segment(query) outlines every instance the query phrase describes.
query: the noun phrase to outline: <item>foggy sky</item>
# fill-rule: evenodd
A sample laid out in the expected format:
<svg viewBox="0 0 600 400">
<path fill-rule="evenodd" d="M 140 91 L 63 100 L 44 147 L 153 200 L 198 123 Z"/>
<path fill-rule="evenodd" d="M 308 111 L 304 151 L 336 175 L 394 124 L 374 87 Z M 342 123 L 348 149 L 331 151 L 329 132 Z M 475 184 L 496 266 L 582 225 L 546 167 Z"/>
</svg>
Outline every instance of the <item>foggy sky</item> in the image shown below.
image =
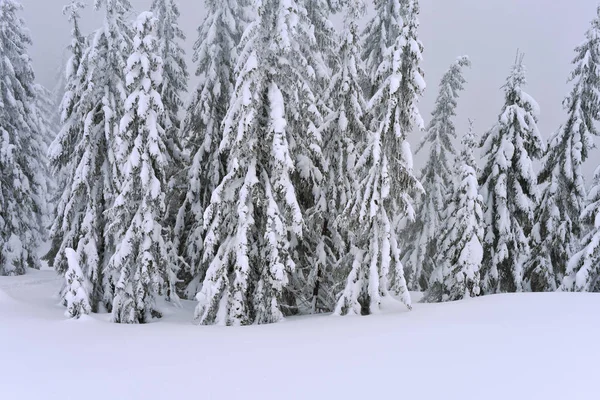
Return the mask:
<svg viewBox="0 0 600 400">
<path fill-rule="evenodd" d="M 590 21 L 596 13 L 597 0 L 421 0 L 420 35 L 425 47 L 424 67 L 428 89 L 421 103 L 421 112 L 427 122 L 435 99 L 439 80 L 451 62 L 461 55 L 470 55 L 473 65 L 466 75 L 468 83 L 459 103 L 457 126 L 461 131 L 466 128 L 467 117 L 475 119 L 475 127 L 479 136 L 495 123 L 504 99 L 501 90 L 518 48 L 524 52 L 529 84 L 525 89 L 541 104 L 539 127 L 546 138 L 564 122 L 565 116 L 562 106 L 562 101 L 571 88 L 567 84 L 575 46 L 582 42 Z M 70 28 L 66 19 L 62 14 L 62 6 L 69 0 L 20 0 L 25 8 L 24 15 L 34 42 L 31 53 L 39 82 L 50 88 L 54 86 L 64 50 L 69 41 Z M 188 37 L 185 46 L 190 59 L 192 45 L 196 38 L 196 30 L 204 17 L 202 0 L 178 0 L 182 14 L 181 25 Z M 92 10 L 93 0 L 86 0 L 89 5 L 84 14 L 83 27 L 86 34 L 99 26 L 102 14 Z M 600 160 L 600 151 L 591 156 L 586 169 L 589 176 Z M 130 0 L 138 13 L 149 7 L 151 0 Z M 425 153 L 415 156 L 417 165 L 421 164 Z M 415 133 L 411 139 L 412 144 L 419 141 L 419 133 Z M 189 66 L 191 73 L 196 69 L 190 62 Z"/>
</svg>

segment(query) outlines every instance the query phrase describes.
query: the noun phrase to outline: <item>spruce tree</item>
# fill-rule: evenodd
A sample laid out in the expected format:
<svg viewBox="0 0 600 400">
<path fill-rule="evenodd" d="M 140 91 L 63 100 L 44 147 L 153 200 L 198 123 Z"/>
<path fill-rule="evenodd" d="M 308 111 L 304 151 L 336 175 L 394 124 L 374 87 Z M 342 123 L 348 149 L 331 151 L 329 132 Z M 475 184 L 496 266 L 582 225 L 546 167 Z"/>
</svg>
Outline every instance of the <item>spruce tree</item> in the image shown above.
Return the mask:
<svg viewBox="0 0 600 400">
<path fill-rule="evenodd" d="M 453 301 L 480 295 L 480 271 L 483 254 L 483 239 L 484 235 L 483 212 L 483 199 L 479 192 L 477 163 L 474 156 L 474 149 L 476 145 L 472 122 L 470 121 L 469 131 L 465 134 L 462 140 L 462 150 L 458 160 L 458 178 L 454 183 L 454 188 L 451 201 L 447 208 L 448 212 L 442 226 L 437 233 L 442 235 L 439 240 L 435 268 L 432 274 L 429 287 L 424 298 L 427 302 Z"/>
<path fill-rule="evenodd" d="M 343 217 L 344 211 L 356 188 L 357 180 L 355 165 L 358 155 L 357 144 L 363 143 L 368 135 L 368 130 L 363 120 L 366 114 L 366 101 L 363 94 L 364 68 L 360 57 L 361 49 L 358 21 L 365 13 L 365 6 L 363 0 L 351 0 L 347 2 L 342 36 L 343 40 L 337 52 L 339 59 L 335 61 L 339 68 L 333 75 L 322 102 L 330 106 L 321 128 L 323 140 L 324 169 L 326 173 L 324 186 L 321 218 L 322 228 L 312 232 L 317 239 L 312 262 L 308 265 L 306 277 L 303 282 L 309 302 L 311 312 L 331 311 L 335 308 L 336 296 L 335 288 L 339 281 L 339 276 L 346 272 L 347 256 L 350 238 L 348 225 Z"/>
<path fill-rule="evenodd" d="M 55 77 L 55 84 L 52 91 L 38 84 L 38 93 L 42 93 L 38 100 L 38 107 L 41 112 L 41 116 L 45 126 L 45 143 L 47 147 L 46 155 L 51 148 L 54 141 L 62 128 L 62 102 L 66 91 L 67 69 L 71 56 L 71 48 L 74 44 L 70 43 L 64 50 L 63 58 L 60 65 L 57 69 Z M 56 207 L 60 201 L 67 180 L 63 171 L 53 170 L 52 163 L 48 156 L 46 159 L 46 170 L 48 174 L 47 185 L 48 195 L 48 199 L 47 209 L 44 213 L 44 223 L 46 227 L 52 227 L 56 211 Z M 71 2 L 63 8 L 63 15 L 70 14 L 75 6 L 75 12 L 84 7 L 84 4 L 78 0 L 71 0 Z M 50 261 L 48 255 L 44 255 L 43 260 Z M 77 26 L 77 34 L 80 35 L 79 27 Z M 81 38 L 82 43 L 86 40 Z"/>
<path fill-rule="evenodd" d="M 72 247 L 77 253 L 82 271 L 92 288 L 89 302 L 94 312 L 111 307 L 115 282 L 113 278 L 105 273 L 104 267 L 114 251 L 114 245 L 106 230 L 105 211 L 112 207 L 120 182 L 115 159 L 115 135 L 118 131 L 125 101 L 124 67 L 131 42 L 131 34 L 126 15 L 132 9 L 128 0 L 95 0 L 96 10 L 105 7 L 104 26 L 94 33 L 87 44 L 79 28 L 79 14 L 82 4 L 74 0 L 65 11 L 73 25 L 71 50 L 72 56 L 68 64 L 66 91 L 61 107 L 63 126 L 50 150 L 51 163 L 54 169 L 65 176 L 65 183 L 51 231 L 52 247 L 47 257 L 58 273 L 64 275 L 68 269 L 65 250 Z M 69 290 L 65 287 L 62 294 Z"/>
<path fill-rule="evenodd" d="M 0 275 L 24 275 L 28 268 L 39 268 L 40 264 L 37 254 L 38 246 L 43 232 L 41 227 L 43 206 L 45 199 L 45 178 L 43 170 L 44 139 L 37 108 L 35 79 L 31 61 L 26 50 L 32 43 L 24 21 L 18 14 L 22 9 L 21 4 L 14 0 L 0 0 L 0 173 Z"/>
<path fill-rule="evenodd" d="M 410 308 L 411 301 L 400 258 L 400 248 L 397 240 L 399 220 L 405 216 L 413 219 L 412 195 L 423 190 L 413 173 L 412 164 L 412 153 L 407 141 L 407 136 L 414 126 L 423 129 L 423 121 L 418 111 L 417 102 L 425 87 L 420 65 L 422 58 L 422 46 L 417 37 L 419 7 L 417 1 L 382 1 L 375 2 L 377 14 L 367 29 L 367 69 L 374 94 L 369 104 L 372 127 L 366 141 L 366 146 L 357 164 L 360 172 L 360 182 L 347 209 L 348 216 L 353 222 L 355 239 L 351 251 L 352 265 L 334 313 L 341 315 L 374 313 L 379 309 L 381 300 L 391 294 L 399 295 L 402 302 Z"/>
<path fill-rule="evenodd" d="M 308 58 L 308 62 L 314 67 L 316 78 L 315 84 L 324 89 L 327 86 L 332 74 L 332 70 L 338 68 L 338 57 L 335 53 L 340 39 L 331 18 L 331 14 L 340 10 L 343 3 L 349 0 L 303 0 L 307 13 L 307 17 L 311 22 L 313 30 L 312 35 L 314 40 L 306 41 L 299 44 L 307 46 L 305 54 Z"/>
<path fill-rule="evenodd" d="M 155 308 L 155 297 L 169 286 L 171 277 L 170 270 L 173 264 L 169 249 L 167 233 L 162 225 L 165 211 L 167 180 L 166 168 L 169 162 L 166 144 L 167 130 L 161 123 L 165 122 L 161 116 L 165 111 L 159 91 L 162 80 L 162 62 L 154 33 L 157 21 L 151 12 L 143 12 L 135 23 L 135 35 L 133 41 L 133 51 L 127 61 L 125 72 L 128 96 L 116 141 L 119 151 L 116 156 L 122 178 L 119 194 L 109 212 L 110 235 L 115 238 L 116 249 L 107 266 L 109 273 L 115 277 L 115 291 L 112 308 L 112 321 L 120 323 L 145 323 L 158 313 Z"/>
<path fill-rule="evenodd" d="M 594 181 L 588 195 L 588 202 L 582 213 L 582 222 L 589 223 L 592 227 L 591 231 L 583 237 L 579 251 L 572 256 L 567 265 L 566 274 L 562 283 L 561 290 L 565 291 L 592 292 L 596 292 L 600 291 L 600 185 L 600 166 L 595 171 Z"/>
<path fill-rule="evenodd" d="M 341 247 L 339 235 L 340 231 L 331 218 L 330 207 L 332 200 L 326 177 L 328 150 L 316 151 L 307 143 L 303 143 L 304 150 L 298 151 L 295 162 L 300 167 L 292 177 L 292 181 L 297 190 L 297 194 L 304 219 L 304 230 L 302 239 L 297 241 L 295 251 L 298 255 L 298 264 L 293 275 L 291 293 L 287 297 L 286 308 L 288 313 L 331 311 L 335 303 L 331 288 L 334 280 L 330 273 L 331 269 L 337 262 L 337 253 L 332 246 Z M 303 96 L 301 91 L 301 99 L 304 103 L 301 108 L 301 114 L 292 130 L 310 132 L 318 141 L 327 140 L 329 123 L 325 121 L 324 116 L 336 113 L 336 105 L 331 104 L 330 92 L 333 75 L 342 68 L 336 46 L 341 40 L 331 21 L 331 13 L 340 10 L 341 3 L 337 0 L 300 0 L 306 10 L 307 24 L 303 24 L 306 30 L 299 33 L 306 38 L 298 41 L 299 52 L 304 58 L 309 73 L 307 82 L 310 86 L 311 95 Z"/>
<path fill-rule="evenodd" d="M 167 131 L 166 137 L 169 151 L 177 162 L 171 169 L 170 175 L 179 170 L 183 164 L 180 133 L 181 125 L 180 114 L 184 104 L 181 97 L 187 90 L 187 85 L 189 76 L 185 59 L 185 52 L 180 44 L 187 38 L 179 26 L 180 10 L 175 0 L 153 0 L 150 10 L 158 21 L 155 35 L 157 39 L 158 53 L 163 61 L 163 73 L 162 82 L 158 91 L 161 95 L 164 107 L 164 112 L 161 116 L 161 123 Z"/>
<path fill-rule="evenodd" d="M 543 155 L 544 147 L 537 125 L 539 107 L 535 100 L 522 89 L 526 83 L 525 68 L 522 55 L 518 55 L 515 63 L 504 87 L 505 102 L 497 124 L 485 135 L 482 144 L 485 166 L 479 179 L 486 207 L 485 222 L 487 228 L 484 244 L 484 257 L 482 267 L 483 280 L 482 287 L 484 294 L 518 292 L 523 290 L 523 264 L 530 251 L 529 241 L 534 221 L 534 213 L 538 199 L 538 190 L 533 164 Z"/>
<path fill-rule="evenodd" d="M 377 18 L 371 19 L 363 33 L 363 39 L 364 47 L 362 57 L 365 63 L 367 77 L 365 86 L 367 90 L 367 96 L 372 96 L 383 78 L 378 70 L 382 60 L 386 57 L 390 47 L 389 43 L 399 37 L 405 24 L 405 10 L 402 3 L 406 0 L 394 0 L 390 1 L 378 0 L 373 1 Z"/>
<path fill-rule="evenodd" d="M 131 29 L 131 23 L 128 19 L 132 10 L 130 0 L 95 0 L 94 4 L 96 9 L 105 8 L 105 14 L 104 27 L 97 31 L 92 43 L 91 56 L 105 68 L 104 77 L 107 85 L 100 85 L 92 79 L 88 80 L 101 87 L 105 94 L 102 99 L 105 125 L 105 135 L 108 146 L 108 160 L 112 169 L 114 190 L 119 191 L 118 187 L 122 179 L 119 175 L 118 167 L 115 161 L 115 153 L 120 150 L 114 138 L 120 130 L 119 125 L 124 112 L 126 92 L 124 71 L 128 57 L 131 51 L 133 33 Z M 95 56 L 103 56 L 103 60 L 96 59 Z M 111 195 L 113 202 L 116 195 Z M 97 50 L 93 49 L 98 46 Z"/>
<path fill-rule="evenodd" d="M 184 296 L 191 299 L 195 296 L 205 275 L 208 264 L 202 261 L 204 234 L 204 213 L 210 202 L 212 194 L 220 183 L 225 174 L 225 163 L 226 155 L 219 148 L 222 138 L 222 126 L 233 91 L 235 83 L 234 67 L 237 61 L 237 47 L 246 26 L 249 11 L 245 1 L 233 0 L 206 0 L 206 18 L 198 30 L 199 35 L 194 47 L 194 61 L 197 65 L 196 75 L 201 80 L 192 97 L 182 124 L 182 137 L 191 156 L 189 167 L 186 171 L 186 183 L 182 203 L 179 209 L 175 231 L 175 244 L 190 268 L 181 271 L 185 285 Z"/>
<path fill-rule="evenodd" d="M 453 121 L 456 116 L 457 101 L 466 81 L 463 75 L 463 68 L 471 66 L 468 57 L 464 56 L 457 59 L 443 76 L 439 88 L 439 92 L 426 135 L 417 150 L 418 154 L 427 144 L 429 148 L 429 155 L 427 163 L 421 172 L 420 180 L 424 188 L 425 192 L 418 203 L 415 222 L 409 224 L 403 233 L 406 248 L 403 257 L 408 276 L 409 287 L 413 290 L 422 291 L 428 288 L 431 274 L 436 267 L 437 258 L 439 254 L 439 246 L 440 232 L 446 218 L 447 207 L 452 193 L 455 179 L 454 159 L 456 154 L 453 142 L 456 137 L 456 129 Z"/>
<path fill-rule="evenodd" d="M 309 66 L 293 61 L 304 59 L 298 42 L 311 39 L 305 35 L 311 30 L 302 2 L 294 0 L 265 0 L 259 6 L 257 19 L 248 28 L 244 36 L 236 69 L 237 81 L 230 107 L 224 124 L 224 134 L 220 149 L 228 154 L 227 173 L 213 194 L 211 202 L 205 213 L 204 226 L 207 230 L 205 242 L 204 259 L 210 263 L 201 291 L 197 297 L 196 320 L 202 324 L 226 324 L 233 325 L 276 322 L 283 319 L 289 300 L 286 291 L 297 262 L 293 248 L 296 240 L 302 240 L 304 220 L 292 177 L 296 173 L 308 182 L 314 174 L 314 160 L 310 159 L 309 151 L 320 152 L 320 143 L 311 130 L 298 129 L 309 124 L 305 111 L 308 104 L 315 104 L 310 82 L 314 76 Z"/>
<path fill-rule="evenodd" d="M 538 177 L 538 183 L 545 186 L 539 206 L 536 211 L 536 223 L 534 228 L 532 253 L 524 271 L 527 287 L 534 291 L 554 291 L 560 286 L 571 258 L 579 250 L 579 242 L 586 229 L 580 217 L 586 205 L 586 190 L 582 168 L 589 155 L 590 149 L 593 145 L 593 136 L 599 135 L 595 125 L 600 119 L 600 102 L 598 95 L 600 88 L 600 8 L 599 15 L 594 19 L 583 43 L 575 49 L 574 68 L 569 79 L 573 86 L 570 93 L 563 103 L 568 113 L 568 118 L 565 123 L 550 140 L 543 167 Z M 575 271 L 569 270 L 570 275 Z"/>
<path fill-rule="evenodd" d="M 151 10 L 157 21 L 156 33 L 158 52 L 163 61 L 163 74 L 162 83 L 159 89 L 165 108 L 163 115 L 165 127 L 169 132 L 168 136 L 176 136 L 180 127 L 179 114 L 180 110 L 183 106 L 181 95 L 186 91 L 188 75 L 185 59 L 185 53 L 180 43 L 186 39 L 185 35 L 178 25 L 180 14 L 179 8 L 175 0 L 153 0 Z"/>
<path fill-rule="evenodd" d="M 64 124 L 77 102 L 74 98 L 78 83 L 80 83 L 79 68 L 82 62 L 89 43 L 81 30 L 80 23 L 81 16 L 80 13 L 85 7 L 85 3 L 80 0 L 71 0 L 69 4 L 63 7 L 63 13 L 71 24 L 71 41 L 67 49 L 70 55 L 67 60 L 60 74 L 62 78 L 59 81 L 58 88 L 56 94 L 59 105 L 59 129 Z"/>
<path fill-rule="evenodd" d="M 56 137 L 49 146 L 49 160 L 50 168 L 54 175 L 60 175 L 60 187 L 65 188 L 63 192 L 57 191 L 57 201 L 56 208 L 52 215 L 55 219 L 50 230 L 50 236 L 52 241 L 51 250 L 43 257 L 59 272 L 64 273 L 68 266 L 66 257 L 63 255 L 62 261 L 55 262 L 61 247 L 61 242 L 64 236 L 63 227 L 59 222 L 60 215 L 64 210 L 67 192 L 67 186 L 69 182 L 69 174 L 66 164 L 71 160 L 67 153 L 62 154 L 62 142 L 66 145 L 68 140 L 72 140 L 71 134 L 75 134 L 75 130 L 81 128 L 82 124 L 76 127 L 66 127 L 71 116 L 78 101 L 77 91 L 81 88 L 78 74 L 86 46 L 86 41 L 80 29 L 80 12 L 85 6 L 81 0 L 71 0 L 71 2 L 63 8 L 63 13 L 72 25 L 71 36 L 71 42 L 68 48 L 71 55 L 66 64 L 65 69 L 61 75 L 65 76 L 64 88 L 59 107 L 59 125 Z M 64 252 L 68 246 L 61 249 Z"/>
<path fill-rule="evenodd" d="M 304 71 L 304 80 L 296 92 L 295 109 L 289 116 L 288 127 L 296 139 L 291 142 L 293 161 L 296 168 L 291 178 L 304 220 L 303 238 L 292 238 L 297 264 L 292 276 L 291 285 L 284 290 L 283 307 L 285 314 L 293 314 L 318 311 L 313 305 L 315 296 L 319 296 L 319 275 L 323 278 L 322 270 L 323 252 L 333 233 L 329 229 L 326 211 L 327 196 L 324 176 L 325 162 L 321 148 L 323 117 L 329 110 L 323 99 L 335 67 L 334 46 L 338 36 L 330 20 L 331 13 L 338 7 L 337 0 L 297 0 L 301 20 L 295 27 L 297 39 L 294 44 L 297 48 L 294 57 Z"/>
</svg>

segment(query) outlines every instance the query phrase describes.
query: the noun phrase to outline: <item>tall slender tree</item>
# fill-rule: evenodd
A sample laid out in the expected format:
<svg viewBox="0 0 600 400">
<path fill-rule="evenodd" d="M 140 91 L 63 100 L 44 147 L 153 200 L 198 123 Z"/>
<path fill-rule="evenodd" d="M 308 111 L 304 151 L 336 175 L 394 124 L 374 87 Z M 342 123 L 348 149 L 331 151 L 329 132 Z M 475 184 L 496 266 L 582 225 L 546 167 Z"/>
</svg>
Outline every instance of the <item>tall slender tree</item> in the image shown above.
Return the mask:
<svg viewBox="0 0 600 400">
<path fill-rule="evenodd" d="M 530 251 L 529 240 L 534 221 L 534 213 L 538 199 L 538 189 L 533 163 L 543 155 L 544 147 L 537 125 L 539 107 L 535 100 L 522 89 L 526 82 L 525 69 L 522 54 L 518 56 L 504 87 L 505 103 L 497 123 L 485 136 L 482 142 L 485 166 L 480 177 L 486 207 L 485 218 L 487 229 L 484 245 L 485 252 L 482 267 L 483 280 L 482 287 L 485 294 L 495 293 L 518 292 L 523 290 L 523 264 Z"/>
<path fill-rule="evenodd" d="M 64 93 L 60 96 L 59 117 L 59 127 L 56 137 L 49 146 L 49 159 L 51 171 L 56 175 L 62 176 L 64 180 L 62 187 L 66 187 L 62 194 L 59 190 L 57 196 L 57 207 L 52 215 L 56 218 L 51 226 L 50 235 L 52 241 L 51 250 L 43 257 L 59 271 L 66 271 L 68 259 L 64 258 L 56 264 L 56 257 L 61 249 L 62 241 L 64 237 L 63 226 L 58 224 L 60 215 L 64 210 L 66 198 L 64 197 L 69 179 L 66 165 L 70 160 L 66 152 L 62 153 L 62 146 L 72 139 L 71 135 L 76 129 L 81 128 L 82 124 L 77 127 L 66 128 L 67 122 L 72 113 L 74 108 L 78 101 L 77 92 L 80 87 L 79 69 L 86 49 L 86 41 L 80 29 L 80 11 L 86 6 L 81 0 L 71 0 L 71 2 L 63 8 L 63 13 L 72 25 L 71 40 L 68 49 L 71 54 L 61 75 L 64 75 Z M 70 133 L 66 131 L 73 129 Z"/>
<path fill-rule="evenodd" d="M 334 313 L 342 315 L 378 312 L 382 298 L 394 294 L 399 295 L 402 302 L 410 308 L 411 303 L 400 257 L 400 249 L 397 241 L 399 220 L 406 215 L 413 219 L 412 195 L 423 190 L 413 173 L 412 154 L 406 138 L 414 126 L 423 129 L 423 121 L 418 110 L 417 102 L 425 87 L 420 65 L 423 47 L 417 36 L 419 6 L 417 1 L 375 1 L 377 14 L 367 29 L 367 69 L 374 94 L 369 104 L 372 128 L 362 155 L 357 164 L 361 172 L 360 183 L 346 211 L 350 218 L 359 218 L 354 222 L 356 238 L 351 251 L 352 265 Z"/>
<path fill-rule="evenodd" d="M 403 258 L 408 275 L 409 287 L 414 290 L 424 290 L 428 288 L 431 274 L 436 267 L 436 261 L 439 254 L 439 234 L 446 218 L 447 206 L 451 198 L 455 177 L 454 159 L 457 154 L 452 141 L 456 138 L 456 129 L 454 123 L 460 92 L 464 90 L 465 79 L 463 75 L 463 69 L 470 66 L 470 61 L 468 57 L 464 56 L 457 59 L 443 76 L 439 88 L 439 92 L 432 115 L 432 119 L 427 129 L 427 133 L 417 150 L 417 154 L 428 145 L 429 149 L 429 158 L 421 173 L 420 179 L 425 191 L 418 204 L 416 220 L 407 227 L 404 232 L 405 239 L 405 250 Z"/>
<path fill-rule="evenodd" d="M 312 31 L 301 0 L 266 0 L 259 4 L 257 19 L 248 28 L 244 36 L 236 70 L 237 80 L 233 98 L 224 125 L 224 136 L 220 147 L 229 157 L 226 175 L 213 194 L 211 203 L 206 211 L 204 225 L 207 229 L 204 256 L 210 263 L 198 300 L 196 319 L 203 324 L 230 324 L 267 323 L 280 321 L 287 312 L 286 291 L 297 262 L 293 251 L 294 241 L 302 238 L 304 221 L 292 176 L 295 172 L 308 181 L 315 173 L 308 151 L 320 152 L 320 142 L 313 132 L 299 129 L 307 124 L 305 106 L 315 104 L 309 81 L 313 76 L 310 66 L 292 61 L 304 59 L 298 43 L 311 38 L 305 34 Z"/>
<path fill-rule="evenodd" d="M 169 151 L 177 162 L 171 168 L 170 175 L 181 168 L 183 160 L 181 152 L 182 148 L 180 133 L 181 125 L 180 113 L 184 105 L 182 96 L 187 90 L 189 75 L 185 58 L 185 52 L 181 44 L 187 38 L 179 26 L 180 11 L 176 0 L 153 0 L 150 10 L 158 21 L 155 35 L 157 39 L 158 54 L 163 61 L 163 73 L 162 82 L 158 91 L 161 95 L 165 111 L 160 115 L 161 123 L 166 129 L 166 138 Z"/>
<path fill-rule="evenodd" d="M 294 238 L 294 251 L 297 264 L 291 280 L 291 285 L 284 290 L 284 310 L 287 315 L 314 310 L 313 300 L 316 288 L 311 283 L 312 278 L 320 274 L 323 244 L 329 240 L 331 232 L 326 225 L 326 192 L 324 174 L 325 161 L 321 150 L 323 115 L 329 112 L 328 105 L 323 102 L 323 98 L 335 67 L 334 46 L 336 42 L 337 34 L 330 20 L 331 13 L 338 5 L 337 0 L 297 0 L 303 22 L 296 26 L 298 40 L 294 42 L 297 49 L 293 57 L 303 65 L 305 79 L 297 93 L 296 110 L 288 120 L 288 129 L 293 132 L 296 139 L 290 142 L 295 170 L 291 176 L 304 221 L 303 238 Z M 310 301 L 306 301 L 306 289 L 308 289 Z M 311 295 L 309 287 L 313 288 Z"/>
<path fill-rule="evenodd" d="M 344 211 L 356 188 L 357 180 L 355 165 L 359 155 L 357 145 L 364 142 L 368 136 L 368 130 L 364 122 L 366 114 L 366 101 L 363 94 L 364 68 L 360 55 L 361 49 L 358 21 L 365 13 L 365 6 L 363 0 L 348 0 L 346 6 L 344 23 L 343 40 L 337 52 L 339 69 L 333 75 L 323 100 L 330 110 L 326 116 L 321 129 L 323 137 L 323 153 L 326 173 L 324 185 L 321 220 L 322 229 L 316 229 L 313 233 L 317 239 L 312 255 L 314 259 L 308 263 L 307 276 L 302 283 L 307 292 L 305 296 L 310 299 L 310 312 L 329 311 L 334 310 L 336 299 L 336 287 L 340 281 L 339 277 L 346 273 L 347 255 L 350 238 L 348 225 L 343 216 Z"/>
<path fill-rule="evenodd" d="M 225 175 L 226 154 L 222 152 L 219 147 L 222 139 L 222 125 L 233 93 L 235 82 L 234 71 L 238 56 L 238 48 L 250 11 L 245 1 L 231 0 L 205 0 L 207 16 L 198 30 L 199 35 L 194 47 L 194 61 L 197 65 L 196 75 L 200 80 L 187 109 L 187 113 L 182 125 L 182 136 L 191 157 L 189 167 L 186 171 L 186 184 L 181 205 L 179 209 L 175 231 L 175 244 L 189 267 L 180 271 L 185 285 L 184 296 L 191 299 L 195 296 L 204 278 L 208 264 L 202 260 L 204 236 L 204 213 L 211 200 L 211 196 Z"/>
<path fill-rule="evenodd" d="M 299 147 L 304 149 L 296 152 L 295 164 L 299 167 L 292 176 L 292 181 L 297 190 L 297 195 L 304 219 L 304 230 L 302 240 L 298 240 L 294 250 L 297 254 L 298 263 L 292 279 L 292 292 L 287 297 L 286 308 L 289 313 L 331 311 L 335 301 L 330 290 L 333 280 L 324 270 L 333 265 L 335 256 L 331 247 L 339 238 L 328 213 L 330 200 L 325 175 L 327 156 L 304 142 Z M 302 96 L 301 116 L 293 124 L 292 129 L 300 132 L 304 131 L 321 141 L 323 134 L 328 135 L 324 116 L 334 112 L 328 94 L 334 71 L 340 71 L 340 58 L 336 53 L 336 44 L 340 42 L 338 33 L 335 29 L 331 19 L 332 12 L 340 10 L 341 2 L 337 0 L 299 0 L 306 10 L 307 24 L 303 24 L 300 28 L 305 39 L 298 42 L 300 54 L 306 59 L 302 62 L 308 65 L 307 83 L 314 95 Z"/>
<path fill-rule="evenodd" d="M 593 136 L 599 135 L 595 125 L 600 119 L 600 100 L 598 96 L 600 89 L 600 7 L 585 36 L 586 40 L 575 49 L 574 68 L 569 79 L 573 86 L 571 91 L 563 103 L 568 113 L 567 121 L 550 140 L 543 167 L 538 177 L 538 183 L 545 186 L 539 206 L 536 211 L 536 223 L 534 229 L 532 253 L 524 272 L 527 287 L 534 291 L 555 291 L 561 284 L 570 259 L 579 250 L 579 242 L 586 229 L 582 222 L 581 216 L 586 204 L 586 190 L 582 168 L 589 155 L 590 149 L 593 145 Z M 569 269 L 569 275 L 575 272 Z"/>
<path fill-rule="evenodd" d="M 63 127 L 49 150 L 52 166 L 63 173 L 66 180 L 52 228 L 52 248 L 47 256 L 58 272 L 64 275 L 69 268 L 65 250 L 70 247 L 77 252 L 81 270 L 93 289 L 89 290 L 91 310 L 95 312 L 112 306 L 114 277 L 105 274 L 105 266 L 114 251 L 114 245 L 106 230 L 105 211 L 111 208 L 120 184 L 115 157 L 115 138 L 125 102 L 125 78 L 123 73 L 131 41 L 131 32 L 126 16 L 132 9 L 128 0 L 95 0 L 95 9 L 105 8 L 104 26 L 95 32 L 87 45 L 79 28 L 79 11 L 83 3 L 74 0 L 66 9 L 66 13 L 73 25 L 72 46 L 72 56 L 68 64 L 66 92 L 62 104 Z M 63 294 L 70 288 L 64 287 Z"/>
<path fill-rule="evenodd" d="M 454 184 L 454 189 L 450 204 L 448 204 L 448 214 L 438 233 L 443 232 L 438 242 L 439 250 L 436 259 L 436 267 L 433 271 L 428 289 L 423 299 L 430 302 L 451 301 L 478 296 L 480 292 L 480 271 L 483 254 L 483 239 L 484 235 L 483 212 L 483 199 L 479 192 L 477 163 L 474 156 L 474 149 L 476 144 L 472 121 L 470 121 L 468 132 L 463 136 L 462 143 L 463 148 L 458 159 L 458 178 Z"/>
<path fill-rule="evenodd" d="M 135 35 L 133 41 L 133 51 L 128 59 L 125 71 L 128 97 L 125 102 L 125 110 L 116 139 L 119 151 L 116 155 L 123 179 L 118 197 L 109 213 L 110 234 L 115 237 L 116 249 L 107 266 L 109 273 L 116 277 L 112 313 L 113 322 L 121 323 L 144 323 L 159 314 L 155 308 L 155 297 L 170 286 L 172 261 L 168 243 L 169 237 L 162 224 L 166 207 L 167 174 L 166 170 L 169 160 L 166 144 L 167 129 L 160 124 L 166 122 L 161 116 L 165 111 L 160 94 L 163 72 L 162 62 L 154 33 L 157 21 L 151 12 L 143 12 L 135 23 Z"/>
<path fill-rule="evenodd" d="M 42 233 L 41 220 L 45 194 L 44 187 L 45 181 L 43 159 L 39 157 L 45 150 L 43 133 L 36 104 L 36 91 L 34 71 L 27 50 L 32 43 L 24 21 L 18 14 L 22 9 L 21 4 L 14 0 L 0 0 L 0 243 L 0 275 L 21 275 L 26 273 L 27 268 L 40 268 L 37 251 Z"/>
</svg>

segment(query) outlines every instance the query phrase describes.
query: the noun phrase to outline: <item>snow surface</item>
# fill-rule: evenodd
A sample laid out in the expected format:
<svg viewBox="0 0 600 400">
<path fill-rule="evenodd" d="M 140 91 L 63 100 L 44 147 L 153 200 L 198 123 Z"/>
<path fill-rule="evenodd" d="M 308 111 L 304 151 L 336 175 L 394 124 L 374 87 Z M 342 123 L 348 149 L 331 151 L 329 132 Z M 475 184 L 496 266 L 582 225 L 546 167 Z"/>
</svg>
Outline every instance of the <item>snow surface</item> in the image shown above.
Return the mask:
<svg viewBox="0 0 600 400">
<path fill-rule="evenodd" d="M 162 321 L 146 325 L 120 325 L 109 323 L 109 315 L 95 315 L 77 320 L 65 320 L 57 295 L 61 282 L 52 271 L 30 271 L 25 277 L 0 277 L 0 398 L 14 400 L 61 399 L 253 399 L 503 399 L 597 399 L 600 322 L 598 315 L 600 295 L 564 293 L 499 295 L 444 304 L 416 304 L 410 313 L 401 305 L 389 305 L 383 313 L 368 317 L 343 317 L 323 316 L 291 318 L 279 324 L 236 328 L 196 326 L 191 323 L 195 302 L 186 302 L 183 309 L 164 307 L 166 316 Z"/>
</svg>

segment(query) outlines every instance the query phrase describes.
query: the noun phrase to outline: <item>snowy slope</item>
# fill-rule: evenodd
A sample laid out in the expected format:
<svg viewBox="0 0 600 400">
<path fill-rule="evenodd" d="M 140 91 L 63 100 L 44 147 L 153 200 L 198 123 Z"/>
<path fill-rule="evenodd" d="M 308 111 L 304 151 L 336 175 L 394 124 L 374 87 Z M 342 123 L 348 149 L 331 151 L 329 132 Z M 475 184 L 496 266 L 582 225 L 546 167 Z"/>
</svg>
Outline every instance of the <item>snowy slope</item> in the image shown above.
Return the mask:
<svg viewBox="0 0 600 400">
<path fill-rule="evenodd" d="M 339 317 L 325 316 L 293 318 L 276 325 L 235 328 L 195 326 L 191 324 L 193 303 L 187 303 L 183 310 L 169 309 L 164 321 L 143 326 L 110 325 L 107 316 L 94 316 L 78 321 L 67 321 L 55 295 L 60 284 L 52 271 L 32 272 L 25 277 L 0 278 L 0 399 L 20 400 L 117 399 L 459 399 L 597 399 L 600 322 L 600 296 L 592 294 L 530 294 L 494 296 L 454 303 L 434 305 L 416 304 L 412 313 L 395 306 L 380 315 L 365 317 Z"/>
</svg>

